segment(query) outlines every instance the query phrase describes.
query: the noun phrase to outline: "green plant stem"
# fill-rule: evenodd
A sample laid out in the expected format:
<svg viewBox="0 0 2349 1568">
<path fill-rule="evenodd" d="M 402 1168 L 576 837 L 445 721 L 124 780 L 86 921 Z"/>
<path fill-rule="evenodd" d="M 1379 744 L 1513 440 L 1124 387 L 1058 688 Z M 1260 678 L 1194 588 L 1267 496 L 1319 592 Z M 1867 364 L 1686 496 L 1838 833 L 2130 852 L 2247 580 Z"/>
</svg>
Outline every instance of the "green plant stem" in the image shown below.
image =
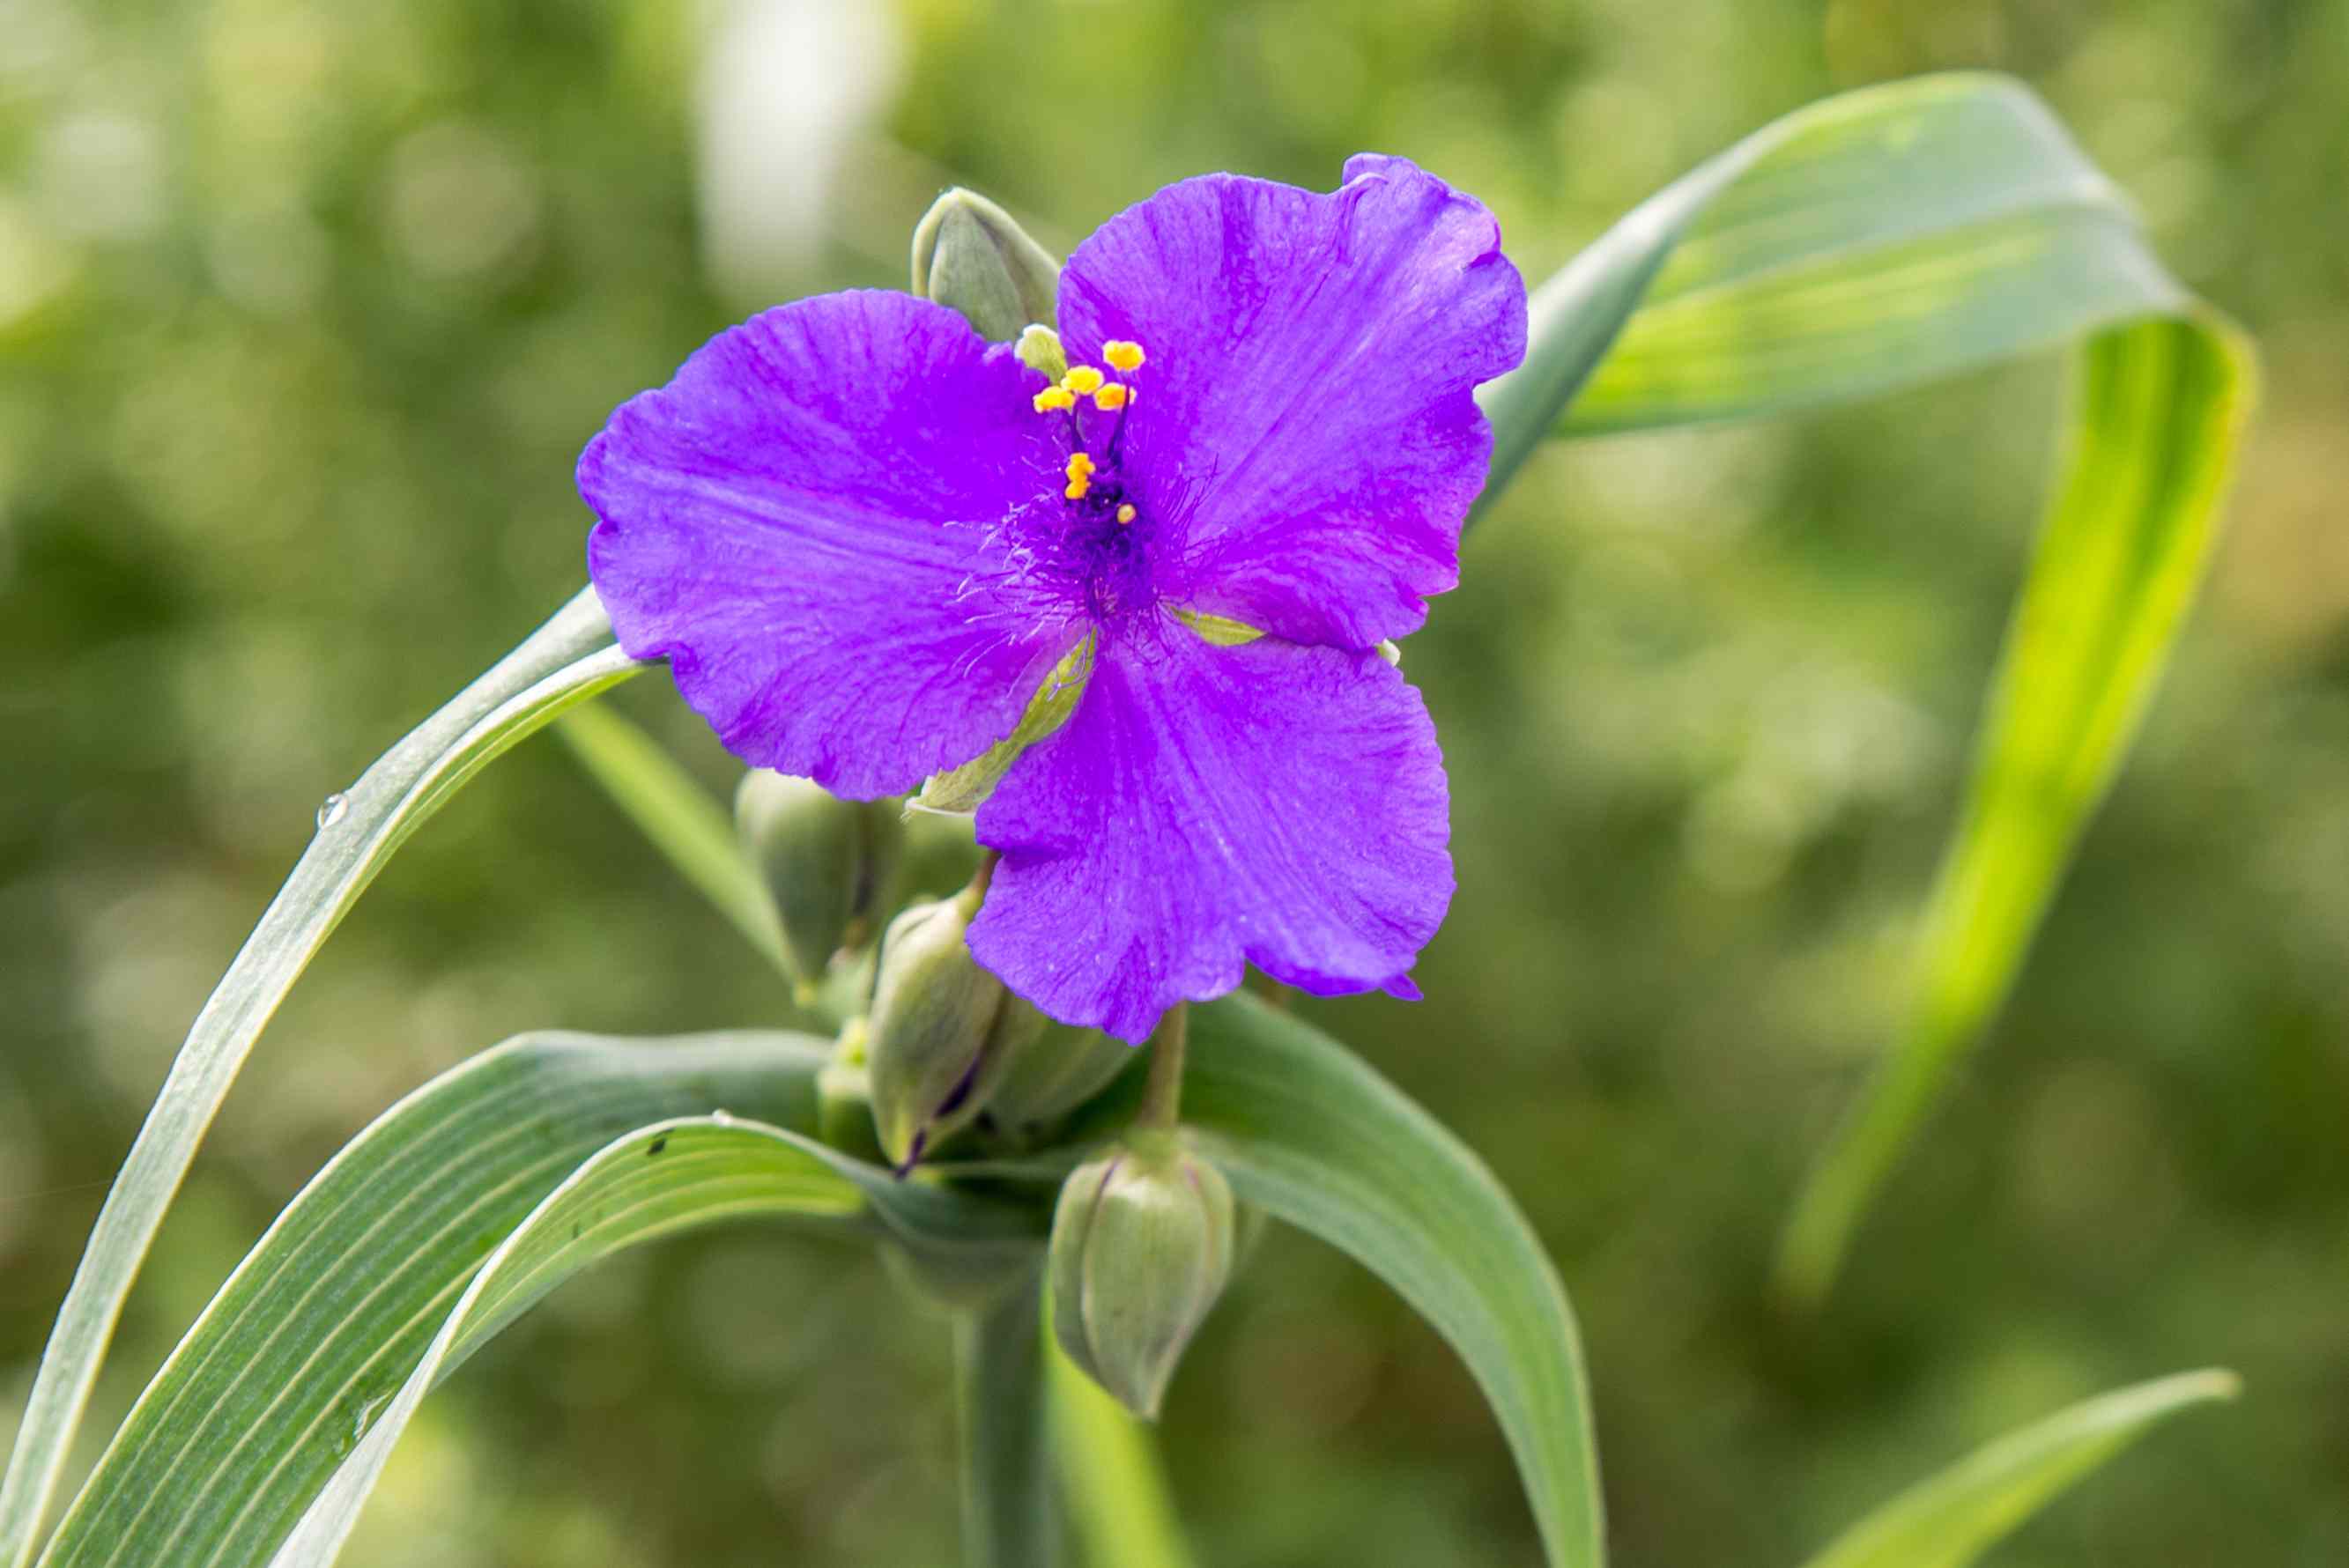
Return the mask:
<svg viewBox="0 0 2349 1568">
<path fill-rule="evenodd" d="M 1031 1274 L 1005 1296 L 958 1317 L 956 1332 L 965 1563 L 968 1568 L 1049 1568 L 1059 1560 L 1057 1520 L 1047 1449 L 1046 1367 L 1041 1322 L 1040 1273 Z"/>
<path fill-rule="evenodd" d="M 1179 1122 L 1181 1093 L 1188 1036 L 1188 1003 L 1177 1003 L 1165 1016 L 1154 1035 L 1143 1098 L 1136 1119 L 1136 1127 L 1172 1130 Z"/>
<path fill-rule="evenodd" d="M 1053 1449 L 1081 1561 L 1109 1568 L 1194 1568 L 1151 1430 L 1054 1347 L 1048 1347 L 1049 1377 L 1053 1401 Z"/>
</svg>

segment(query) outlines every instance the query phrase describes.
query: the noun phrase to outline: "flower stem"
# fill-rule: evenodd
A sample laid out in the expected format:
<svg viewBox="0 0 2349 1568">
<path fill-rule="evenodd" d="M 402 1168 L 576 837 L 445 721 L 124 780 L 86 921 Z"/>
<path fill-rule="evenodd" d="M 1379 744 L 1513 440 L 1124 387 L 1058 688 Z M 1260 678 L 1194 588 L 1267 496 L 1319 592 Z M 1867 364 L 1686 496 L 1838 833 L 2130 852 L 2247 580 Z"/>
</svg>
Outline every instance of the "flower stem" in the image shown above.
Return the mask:
<svg viewBox="0 0 2349 1568">
<path fill-rule="evenodd" d="M 967 889 L 978 900 L 983 900 L 991 884 L 992 878 L 1001 859 L 1000 851 L 991 848 L 982 849 L 976 871 Z"/>
<path fill-rule="evenodd" d="M 1171 1130 L 1177 1125 L 1188 1029 L 1188 1003 L 1177 1003 L 1165 1016 L 1154 1037 L 1147 1081 L 1136 1124 L 1141 1127 Z"/>
<path fill-rule="evenodd" d="M 1060 1558 L 1052 1475 L 1048 1458 L 1044 1343 L 1040 1323 L 1040 1284 L 1033 1275 L 996 1303 L 962 1313 L 956 1332 L 966 1568 L 1050 1568 Z"/>
</svg>

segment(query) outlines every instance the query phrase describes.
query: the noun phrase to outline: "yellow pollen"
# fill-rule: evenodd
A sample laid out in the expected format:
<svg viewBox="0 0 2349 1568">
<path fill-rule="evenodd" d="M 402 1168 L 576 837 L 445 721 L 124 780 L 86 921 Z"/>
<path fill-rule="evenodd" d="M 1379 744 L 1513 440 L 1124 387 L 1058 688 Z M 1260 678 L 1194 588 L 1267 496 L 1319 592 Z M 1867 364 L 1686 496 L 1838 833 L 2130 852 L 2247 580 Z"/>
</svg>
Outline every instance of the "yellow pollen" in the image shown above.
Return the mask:
<svg viewBox="0 0 2349 1568">
<path fill-rule="evenodd" d="M 1068 460 L 1066 467 L 1067 477 L 1072 480 L 1091 475 L 1096 469 L 1095 461 L 1085 452 L 1081 450 L 1073 454 Z"/>
<path fill-rule="evenodd" d="M 1131 503 L 1124 503 L 1118 508 L 1115 514 L 1116 520 L 1120 524 L 1130 524 L 1138 513 L 1134 505 Z"/>
<path fill-rule="evenodd" d="M 1091 480 L 1087 478 L 1080 475 L 1071 479 L 1064 489 L 1064 496 L 1071 500 L 1081 500 L 1085 497 L 1091 487 Z"/>
<path fill-rule="evenodd" d="M 1080 365 L 1071 368 L 1061 383 L 1061 387 L 1079 396 L 1091 395 L 1102 386 L 1105 379 L 1103 373 L 1094 366 Z"/>
<path fill-rule="evenodd" d="M 1031 403 L 1038 413 L 1071 408 L 1074 405 L 1075 396 L 1066 388 L 1056 386 L 1035 394 Z"/>
<path fill-rule="evenodd" d="M 1092 395 L 1097 407 L 1105 411 L 1112 411 L 1123 407 L 1131 398 L 1132 389 L 1122 383 L 1107 383 Z"/>
<path fill-rule="evenodd" d="M 1102 346 L 1102 357 L 1118 371 L 1129 374 L 1142 366 L 1145 357 L 1143 347 L 1139 343 L 1128 340 L 1111 340 Z"/>
</svg>

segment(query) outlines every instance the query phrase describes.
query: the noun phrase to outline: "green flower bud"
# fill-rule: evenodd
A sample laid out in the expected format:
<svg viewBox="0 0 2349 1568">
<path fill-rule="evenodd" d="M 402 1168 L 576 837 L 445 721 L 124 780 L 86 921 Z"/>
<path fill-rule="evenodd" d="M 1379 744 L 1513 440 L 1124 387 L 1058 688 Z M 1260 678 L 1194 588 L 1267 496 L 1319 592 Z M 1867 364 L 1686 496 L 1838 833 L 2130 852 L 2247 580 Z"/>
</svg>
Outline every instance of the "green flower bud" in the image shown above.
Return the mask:
<svg viewBox="0 0 2349 1568">
<path fill-rule="evenodd" d="M 1031 323 L 1023 328 L 1015 345 L 1015 354 L 1022 363 L 1057 383 L 1066 375 L 1069 367 L 1063 345 L 1058 334 L 1052 327 L 1038 323 Z"/>
<path fill-rule="evenodd" d="M 912 247 L 912 293 L 957 310 L 985 339 L 1000 342 L 1015 339 L 1027 324 L 1054 320 L 1060 264 L 993 201 L 957 187 L 941 195 L 916 226 Z"/>
<path fill-rule="evenodd" d="M 1048 1271 L 1055 1336 L 1071 1358 L 1135 1415 L 1154 1419 L 1165 1388 L 1191 1337 L 1220 1295 L 1231 1269 L 1235 1230 L 1234 1202 L 1226 1181 L 1212 1165 L 1185 1150 L 1173 1132 L 1133 1133 L 1119 1150 L 1074 1171 L 1061 1189 L 1050 1243 Z"/>
<path fill-rule="evenodd" d="M 1057 1024 L 1037 1012 L 1041 1026 L 1032 1038 L 1010 1052 L 985 1108 L 990 1119 L 1003 1128 L 1016 1130 L 1038 1126 L 1071 1112 L 1106 1088 L 1140 1054 L 1133 1047 L 1097 1030 Z M 1014 996 L 1013 1007 L 1035 1013 L 1031 1006 Z"/>
<path fill-rule="evenodd" d="M 905 838 L 900 809 L 887 801 L 861 802 L 838 799 L 811 781 L 756 769 L 744 777 L 735 798 L 738 834 L 754 866 L 761 873 L 781 929 L 787 968 L 804 998 L 822 979 L 835 953 L 860 950 L 870 942 L 893 890 Z"/>
<path fill-rule="evenodd" d="M 875 1127 L 885 1155 L 901 1171 L 918 1161 L 923 1152 L 969 1124 L 985 1106 L 1010 1055 L 1043 1030 L 1044 1018 L 1015 999 L 998 978 L 979 966 L 968 949 L 967 932 L 982 897 L 976 885 L 944 902 L 910 906 L 892 922 L 884 942 L 869 1023 L 867 1050 Z"/>
</svg>

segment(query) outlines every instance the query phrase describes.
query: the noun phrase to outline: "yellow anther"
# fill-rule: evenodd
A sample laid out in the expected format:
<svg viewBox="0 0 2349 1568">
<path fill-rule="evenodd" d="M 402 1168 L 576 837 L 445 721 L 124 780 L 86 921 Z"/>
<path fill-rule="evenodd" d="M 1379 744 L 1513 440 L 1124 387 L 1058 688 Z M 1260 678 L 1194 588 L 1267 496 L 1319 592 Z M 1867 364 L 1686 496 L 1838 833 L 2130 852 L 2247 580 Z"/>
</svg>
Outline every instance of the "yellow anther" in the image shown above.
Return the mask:
<svg viewBox="0 0 2349 1568">
<path fill-rule="evenodd" d="M 1095 461 L 1085 452 L 1081 450 L 1073 454 L 1068 460 L 1066 467 L 1066 475 L 1072 481 L 1091 475 L 1096 469 Z"/>
<path fill-rule="evenodd" d="M 1071 408 L 1075 401 L 1075 395 L 1064 387 L 1056 386 L 1035 394 L 1031 403 L 1038 413 Z"/>
<path fill-rule="evenodd" d="M 1102 346 L 1102 357 L 1119 372 L 1130 373 L 1141 366 L 1145 359 L 1143 349 L 1139 343 L 1128 340 L 1111 340 Z"/>
<path fill-rule="evenodd" d="M 1091 395 L 1102 386 L 1105 379 L 1103 373 L 1094 366 L 1080 365 L 1071 368 L 1061 383 L 1063 387 L 1079 396 Z"/>
<path fill-rule="evenodd" d="M 1107 412 L 1122 408 L 1131 398 L 1131 388 L 1121 383 L 1108 383 L 1100 387 L 1093 395 L 1093 399 L 1098 408 Z"/>
<path fill-rule="evenodd" d="M 1071 500 L 1081 500 L 1085 497 L 1091 487 L 1091 480 L 1082 475 L 1079 475 L 1072 478 L 1064 489 L 1064 496 Z"/>
<path fill-rule="evenodd" d="M 1137 508 L 1133 503 L 1124 503 L 1118 508 L 1115 514 L 1116 520 L 1120 524 L 1130 524 L 1137 514 Z"/>
</svg>

